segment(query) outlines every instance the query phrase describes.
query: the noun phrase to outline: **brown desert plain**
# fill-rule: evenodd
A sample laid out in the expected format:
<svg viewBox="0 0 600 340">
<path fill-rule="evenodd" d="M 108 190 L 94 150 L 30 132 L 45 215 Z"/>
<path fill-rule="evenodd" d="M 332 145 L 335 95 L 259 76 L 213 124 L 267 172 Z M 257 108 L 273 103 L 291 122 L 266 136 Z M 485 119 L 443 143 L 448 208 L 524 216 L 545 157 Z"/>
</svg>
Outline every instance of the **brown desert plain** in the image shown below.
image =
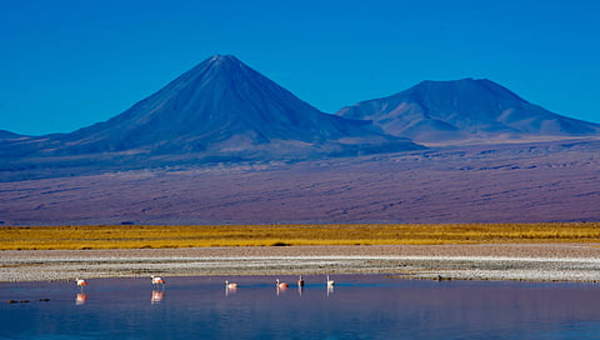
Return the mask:
<svg viewBox="0 0 600 340">
<path fill-rule="evenodd" d="M 83 176 L 0 182 L 0 220 L 6 225 L 35 225 L 148 224 L 155 225 L 238 224 L 423 223 L 495 223 L 600 221 L 600 141 L 595 139 L 532 143 L 444 147 L 422 151 L 294 163 L 274 162 L 262 164 L 164 168 L 155 170 L 105 171 Z"/>
</svg>

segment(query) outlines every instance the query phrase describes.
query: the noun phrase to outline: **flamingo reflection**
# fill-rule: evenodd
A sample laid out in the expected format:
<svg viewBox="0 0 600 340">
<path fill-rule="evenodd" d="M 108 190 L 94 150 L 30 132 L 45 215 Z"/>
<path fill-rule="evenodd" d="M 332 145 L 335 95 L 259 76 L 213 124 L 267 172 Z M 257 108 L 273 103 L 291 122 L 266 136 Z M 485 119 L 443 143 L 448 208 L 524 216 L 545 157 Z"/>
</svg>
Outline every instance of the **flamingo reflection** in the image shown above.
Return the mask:
<svg viewBox="0 0 600 340">
<path fill-rule="evenodd" d="M 333 295 L 334 293 L 334 286 L 327 286 L 327 296 Z"/>
<path fill-rule="evenodd" d="M 164 298 L 165 294 L 165 291 L 163 290 L 154 290 L 152 291 L 151 300 L 151 304 L 157 304 L 161 303 Z"/>
<path fill-rule="evenodd" d="M 233 294 L 237 293 L 237 286 L 233 287 L 226 286 L 225 289 L 225 296 L 230 296 L 228 295 Z"/>
<path fill-rule="evenodd" d="M 75 301 L 76 305 L 83 305 L 87 302 L 88 296 L 87 294 L 83 293 L 77 293 L 76 295 L 76 299 Z"/>
</svg>

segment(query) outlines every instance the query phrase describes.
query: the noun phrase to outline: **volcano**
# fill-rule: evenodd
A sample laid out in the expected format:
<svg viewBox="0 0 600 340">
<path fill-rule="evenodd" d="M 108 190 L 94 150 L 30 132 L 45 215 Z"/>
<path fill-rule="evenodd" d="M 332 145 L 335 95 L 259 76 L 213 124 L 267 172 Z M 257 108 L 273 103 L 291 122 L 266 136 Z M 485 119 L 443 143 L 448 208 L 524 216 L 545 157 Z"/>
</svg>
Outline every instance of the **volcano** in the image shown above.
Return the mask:
<svg viewBox="0 0 600 340">
<path fill-rule="evenodd" d="M 389 134 L 411 138 L 418 142 L 435 142 L 476 138 L 524 138 L 532 136 L 585 136 L 600 134 L 600 125 L 562 116 L 530 103 L 506 88 L 490 80 L 469 78 L 455 81 L 424 81 L 413 87 L 391 96 L 365 101 L 341 109 L 336 114 L 344 118 L 371 120 Z"/>
<path fill-rule="evenodd" d="M 318 157 L 345 156 L 383 152 L 412 150 L 422 148 L 407 139 L 387 135 L 369 122 L 344 118 L 322 112 L 298 98 L 290 92 L 246 65 L 234 56 L 217 55 L 208 59 L 186 72 L 157 92 L 135 104 L 131 108 L 109 120 L 66 134 L 47 136 L 9 147 L 13 155 L 18 150 L 26 154 L 61 157 L 91 155 L 118 155 L 120 159 L 131 155 L 188 158 L 198 161 L 219 159 L 223 161 L 236 160 L 309 159 Z"/>
</svg>

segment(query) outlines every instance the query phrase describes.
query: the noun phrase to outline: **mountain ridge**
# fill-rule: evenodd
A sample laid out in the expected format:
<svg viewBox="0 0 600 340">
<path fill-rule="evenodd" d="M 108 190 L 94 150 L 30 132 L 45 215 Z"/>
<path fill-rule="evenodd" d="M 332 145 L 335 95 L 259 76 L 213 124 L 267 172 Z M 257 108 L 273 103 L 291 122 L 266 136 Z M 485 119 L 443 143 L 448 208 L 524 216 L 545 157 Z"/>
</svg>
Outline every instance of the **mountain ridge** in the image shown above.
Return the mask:
<svg viewBox="0 0 600 340">
<path fill-rule="evenodd" d="M 139 157 L 169 157 L 180 158 L 185 154 L 199 162 L 208 159 L 218 159 L 226 161 L 249 160 L 306 159 L 422 149 L 408 139 L 387 135 L 369 122 L 343 118 L 322 112 L 245 64 L 234 56 L 216 55 L 201 62 L 149 96 L 139 101 L 123 112 L 107 120 L 69 133 L 35 137 L 25 142 L 11 144 L 7 147 L 0 147 L 0 153 L 13 156 L 76 157 L 99 154 L 113 154 L 120 158 L 132 156 Z"/>
<path fill-rule="evenodd" d="M 596 135 L 600 133 L 600 124 L 591 123 L 556 114 L 529 102 L 507 88 L 488 79 L 465 78 L 460 80 L 444 81 L 423 81 L 405 90 L 389 96 L 362 101 L 356 104 L 342 108 L 336 114 L 346 118 L 371 120 L 389 134 L 411 138 L 419 142 L 438 141 L 473 138 L 485 138 L 503 136 L 518 138 L 525 136 L 579 136 Z"/>
<path fill-rule="evenodd" d="M 0 129 L 0 139 L 16 138 L 25 137 L 24 135 L 19 134 L 6 130 L 4 130 Z"/>
</svg>

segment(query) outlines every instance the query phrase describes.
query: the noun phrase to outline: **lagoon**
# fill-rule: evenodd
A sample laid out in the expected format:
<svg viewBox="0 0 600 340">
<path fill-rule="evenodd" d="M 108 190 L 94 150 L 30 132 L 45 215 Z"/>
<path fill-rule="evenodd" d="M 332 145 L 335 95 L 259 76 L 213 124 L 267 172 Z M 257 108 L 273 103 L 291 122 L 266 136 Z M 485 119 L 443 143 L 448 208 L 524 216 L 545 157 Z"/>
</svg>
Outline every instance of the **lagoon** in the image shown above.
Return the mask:
<svg viewBox="0 0 600 340">
<path fill-rule="evenodd" d="M 300 291 L 295 285 L 295 277 L 283 276 L 279 278 L 291 284 L 287 290 L 277 290 L 274 285 L 275 277 L 170 277 L 164 290 L 152 288 L 149 278 L 104 279 L 89 279 L 90 285 L 81 291 L 71 282 L 0 283 L 0 339 L 170 339 L 439 339 L 597 339 L 600 332 L 600 285 L 579 283 L 530 283 L 522 282 L 405 280 L 381 275 L 335 275 L 336 285 L 333 290 L 326 289 L 323 276 L 305 276 L 306 286 Z M 239 283 L 238 290 L 225 291 L 224 279 Z M 10 300 L 29 300 L 29 303 L 6 303 Z"/>
</svg>

